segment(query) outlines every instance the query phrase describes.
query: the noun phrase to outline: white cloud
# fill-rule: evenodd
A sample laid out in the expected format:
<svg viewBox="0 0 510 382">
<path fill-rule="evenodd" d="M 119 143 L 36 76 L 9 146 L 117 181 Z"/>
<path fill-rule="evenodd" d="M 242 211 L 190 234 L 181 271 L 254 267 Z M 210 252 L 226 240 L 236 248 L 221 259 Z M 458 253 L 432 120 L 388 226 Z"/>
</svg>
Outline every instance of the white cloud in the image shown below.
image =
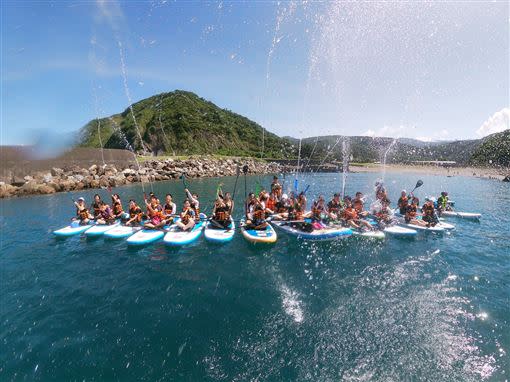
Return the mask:
<svg viewBox="0 0 510 382">
<path fill-rule="evenodd" d="M 510 128 L 510 108 L 507 107 L 495 113 L 485 121 L 482 125 L 476 132 L 478 136 L 483 137 L 488 135 L 506 130 Z"/>
</svg>

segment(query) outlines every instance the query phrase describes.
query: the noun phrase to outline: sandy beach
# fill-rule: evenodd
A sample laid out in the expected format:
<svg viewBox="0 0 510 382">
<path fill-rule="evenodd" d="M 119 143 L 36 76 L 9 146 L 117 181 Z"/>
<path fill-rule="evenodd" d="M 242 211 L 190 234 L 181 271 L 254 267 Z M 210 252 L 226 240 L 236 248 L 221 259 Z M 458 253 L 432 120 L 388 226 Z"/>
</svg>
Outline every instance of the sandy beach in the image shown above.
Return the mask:
<svg viewBox="0 0 510 382">
<path fill-rule="evenodd" d="M 510 175 L 510 168 L 503 168 L 499 169 L 489 168 L 465 167 L 451 167 L 451 168 L 436 166 L 412 165 L 389 164 L 385 166 L 387 172 L 413 173 L 416 174 L 439 175 L 446 176 L 469 176 L 481 178 L 501 180 Z M 351 172 L 382 172 L 382 164 L 367 164 L 365 165 L 350 165 L 349 168 Z"/>
</svg>

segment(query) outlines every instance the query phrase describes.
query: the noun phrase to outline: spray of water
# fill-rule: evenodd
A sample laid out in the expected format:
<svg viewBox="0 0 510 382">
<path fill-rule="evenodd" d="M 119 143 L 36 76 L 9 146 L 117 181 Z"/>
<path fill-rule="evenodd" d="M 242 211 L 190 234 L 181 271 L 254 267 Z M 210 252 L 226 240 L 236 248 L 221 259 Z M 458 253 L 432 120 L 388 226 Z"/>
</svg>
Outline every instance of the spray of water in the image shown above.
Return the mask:
<svg viewBox="0 0 510 382">
<path fill-rule="evenodd" d="M 386 170 L 387 156 L 389 152 L 390 152 L 397 142 L 398 140 L 398 138 L 393 139 L 393 140 L 385 151 L 383 155 L 382 166 L 382 182 L 384 183 L 385 180 Z"/>
<path fill-rule="evenodd" d="M 342 155 L 343 159 L 342 166 L 342 193 L 341 191 L 342 200 L 345 196 L 345 191 L 347 179 L 349 162 L 350 148 L 350 144 L 348 137 L 344 137 L 342 144 Z"/>
</svg>

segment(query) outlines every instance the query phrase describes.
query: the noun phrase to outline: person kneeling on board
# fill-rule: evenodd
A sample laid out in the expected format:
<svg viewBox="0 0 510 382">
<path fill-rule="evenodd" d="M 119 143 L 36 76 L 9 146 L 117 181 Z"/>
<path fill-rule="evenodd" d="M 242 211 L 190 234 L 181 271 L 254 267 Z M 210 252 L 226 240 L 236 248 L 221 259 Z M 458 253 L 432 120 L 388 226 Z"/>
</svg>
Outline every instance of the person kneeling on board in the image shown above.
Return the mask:
<svg viewBox="0 0 510 382">
<path fill-rule="evenodd" d="M 354 208 L 360 217 L 366 217 L 369 215 L 369 211 L 364 210 L 364 197 L 362 193 L 360 192 L 356 192 L 355 197 L 352 202 Z M 380 201 L 386 200 L 388 198 L 384 198 Z"/>
<path fill-rule="evenodd" d="M 390 207 L 390 200 L 386 199 L 384 199 L 380 201 L 381 205 L 381 208 L 379 209 L 373 214 L 380 228 L 384 229 L 385 227 L 393 225 L 396 223 L 393 216 L 393 211 Z"/>
<path fill-rule="evenodd" d="M 405 215 L 406 213 L 407 206 L 409 205 L 409 198 L 407 195 L 407 194 L 406 190 L 403 190 L 402 189 L 400 198 L 398 200 L 397 205 L 398 203 L 399 212 L 401 215 Z"/>
<path fill-rule="evenodd" d="M 213 209 L 211 223 L 214 227 L 222 229 L 227 229 L 230 224 L 230 212 L 231 210 L 230 205 L 227 204 L 221 192 L 218 193 Z"/>
<path fill-rule="evenodd" d="M 77 210 L 76 211 L 76 218 L 73 218 L 74 221 L 79 221 L 80 226 L 81 225 L 85 225 L 89 224 L 89 222 L 95 218 L 91 215 L 85 204 L 85 200 L 83 197 L 79 197 L 77 201 L 74 201 Z"/>
<path fill-rule="evenodd" d="M 159 202 L 159 201 L 155 195 L 151 195 L 150 200 L 145 200 L 147 208 L 147 214 L 149 221 L 144 224 L 145 228 L 153 229 L 157 229 L 162 227 L 166 224 L 165 220 L 163 216 L 163 211 L 162 207 Z"/>
<path fill-rule="evenodd" d="M 126 221 L 125 225 L 130 226 L 135 226 L 140 224 L 142 219 L 143 212 L 142 210 L 132 198 L 129 202 L 129 220 Z"/>
<path fill-rule="evenodd" d="M 182 231 L 186 231 L 190 230 L 195 226 L 196 222 L 195 210 L 191 205 L 190 200 L 186 199 L 183 204 L 183 209 L 181 213 L 180 214 L 180 220 L 176 222 L 176 224 Z"/>
</svg>

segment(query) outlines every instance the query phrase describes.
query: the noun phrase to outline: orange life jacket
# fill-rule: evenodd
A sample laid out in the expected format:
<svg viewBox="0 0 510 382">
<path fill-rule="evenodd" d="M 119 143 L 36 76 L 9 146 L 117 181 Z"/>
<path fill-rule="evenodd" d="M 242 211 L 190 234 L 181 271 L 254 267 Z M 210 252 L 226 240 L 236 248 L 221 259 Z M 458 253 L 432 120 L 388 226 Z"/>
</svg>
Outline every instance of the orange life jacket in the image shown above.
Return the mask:
<svg viewBox="0 0 510 382">
<path fill-rule="evenodd" d="M 214 220 L 219 221 L 225 221 L 229 219 L 230 217 L 230 212 L 229 214 L 230 208 L 227 206 L 220 206 L 222 207 L 217 207 L 215 211 Z"/>
<path fill-rule="evenodd" d="M 164 207 L 164 213 L 167 215 L 171 215 L 173 212 L 173 206 L 168 204 L 165 204 Z"/>
<path fill-rule="evenodd" d="M 359 213 L 363 211 L 364 207 L 362 200 L 358 199 L 354 199 L 353 204 L 354 209 Z"/>
<path fill-rule="evenodd" d="M 276 210 L 275 209 L 276 204 L 275 200 L 271 197 L 267 200 L 266 207 L 266 208 L 270 209 L 272 211 Z"/>
<path fill-rule="evenodd" d="M 84 208 L 86 209 L 81 210 L 77 210 L 77 215 L 81 221 L 82 220 L 88 219 L 89 215 L 88 209 Z"/>
<path fill-rule="evenodd" d="M 188 224 L 192 215 L 192 208 L 187 208 L 181 212 L 180 217 L 183 224 Z"/>
<path fill-rule="evenodd" d="M 141 208 L 139 206 L 135 206 L 137 207 L 131 208 L 129 209 L 130 219 L 132 219 L 135 217 L 137 217 L 137 219 L 135 220 L 139 221 L 141 220 L 141 216 L 142 212 Z"/>
<path fill-rule="evenodd" d="M 120 202 L 115 202 L 113 205 L 113 211 L 115 215 L 117 215 L 123 212 L 123 210 L 122 206 Z"/>
<path fill-rule="evenodd" d="M 358 218 L 358 214 L 356 210 L 354 208 L 350 207 L 345 209 L 344 208 L 343 214 L 345 219 L 348 220 L 354 220 Z"/>
</svg>

